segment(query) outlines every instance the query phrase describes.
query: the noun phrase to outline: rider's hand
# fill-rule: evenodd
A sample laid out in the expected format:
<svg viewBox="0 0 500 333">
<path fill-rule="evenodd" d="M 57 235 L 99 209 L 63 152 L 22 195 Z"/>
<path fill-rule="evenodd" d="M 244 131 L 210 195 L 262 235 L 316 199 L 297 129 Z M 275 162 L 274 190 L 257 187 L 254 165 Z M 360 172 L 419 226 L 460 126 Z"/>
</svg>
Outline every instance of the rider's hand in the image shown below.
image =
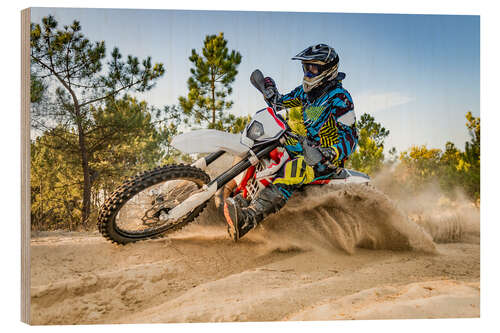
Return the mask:
<svg viewBox="0 0 500 333">
<path fill-rule="evenodd" d="M 310 143 L 308 139 L 304 137 L 303 136 L 300 142 L 303 150 L 304 159 L 307 164 L 314 167 L 318 165 L 323 159 L 324 158 L 322 153 L 321 152 L 318 147 L 313 146 L 313 143 Z"/>
<path fill-rule="evenodd" d="M 279 95 L 279 94 L 278 90 L 274 81 L 271 77 L 265 77 L 264 80 L 264 85 L 265 91 L 264 98 L 268 101 L 272 101 L 277 99 Z"/>
<path fill-rule="evenodd" d="M 276 85 L 274 80 L 270 77 L 265 77 L 264 80 L 264 86 L 266 90 L 271 87 L 277 88 L 276 87 Z"/>
<path fill-rule="evenodd" d="M 312 142 L 309 141 L 306 137 L 302 137 L 299 141 L 300 141 L 303 151 L 304 159 L 307 164 L 311 166 L 316 166 L 319 164 L 323 164 L 328 167 L 331 167 L 333 162 L 337 159 L 337 154 L 335 150 L 331 148 L 326 148 L 318 146 Z"/>
</svg>

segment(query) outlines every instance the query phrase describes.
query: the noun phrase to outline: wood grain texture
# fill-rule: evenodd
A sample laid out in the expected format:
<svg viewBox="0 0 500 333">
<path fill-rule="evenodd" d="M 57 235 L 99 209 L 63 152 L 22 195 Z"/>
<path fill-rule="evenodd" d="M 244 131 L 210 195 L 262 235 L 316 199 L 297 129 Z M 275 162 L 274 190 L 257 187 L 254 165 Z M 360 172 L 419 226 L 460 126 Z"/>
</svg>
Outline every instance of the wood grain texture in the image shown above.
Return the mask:
<svg viewBox="0 0 500 333">
<path fill-rule="evenodd" d="M 21 11 L 21 110 L 21 321 L 30 324 L 30 215 L 30 124 L 30 7 Z"/>
</svg>

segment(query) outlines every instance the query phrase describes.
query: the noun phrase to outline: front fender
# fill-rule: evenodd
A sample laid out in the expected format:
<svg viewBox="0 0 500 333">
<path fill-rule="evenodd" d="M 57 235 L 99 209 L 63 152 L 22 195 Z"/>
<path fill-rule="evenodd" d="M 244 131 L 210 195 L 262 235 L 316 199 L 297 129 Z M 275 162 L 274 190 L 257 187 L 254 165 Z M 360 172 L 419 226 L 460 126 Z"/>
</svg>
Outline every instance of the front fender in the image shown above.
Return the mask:
<svg viewBox="0 0 500 333">
<path fill-rule="evenodd" d="M 249 148 L 240 143 L 240 134 L 234 134 L 211 129 L 202 129 L 181 134 L 173 138 L 171 145 L 175 148 L 187 154 L 196 153 L 211 153 L 215 151 L 222 150 L 237 156 L 243 156 L 248 152 Z"/>
</svg>

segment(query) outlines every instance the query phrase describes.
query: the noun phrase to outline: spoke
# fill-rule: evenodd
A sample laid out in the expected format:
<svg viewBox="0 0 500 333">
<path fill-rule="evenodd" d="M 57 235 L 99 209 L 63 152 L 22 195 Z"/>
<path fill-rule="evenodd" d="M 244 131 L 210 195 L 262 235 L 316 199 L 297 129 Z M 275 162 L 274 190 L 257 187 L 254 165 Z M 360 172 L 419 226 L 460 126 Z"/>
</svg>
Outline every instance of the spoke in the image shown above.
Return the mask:
<svg viewBox="0 0 500 333">
<path fill-rule="evenodd" d="M 191 181 L 179 179 L 165 182 L 158 184 L 146 189 L 134 197 L 122 207 L 116 217 L 116 223 L 118 228 L 128 232 L 136 232 L 163 227 L 167 224 L 175 225 L 183 220 L 181 219 L 175 221 L 160 219 L 161 214 L 166 214 L 171 209 L 180 204 L 199 189 L 199 185 Z"/>
</svg>

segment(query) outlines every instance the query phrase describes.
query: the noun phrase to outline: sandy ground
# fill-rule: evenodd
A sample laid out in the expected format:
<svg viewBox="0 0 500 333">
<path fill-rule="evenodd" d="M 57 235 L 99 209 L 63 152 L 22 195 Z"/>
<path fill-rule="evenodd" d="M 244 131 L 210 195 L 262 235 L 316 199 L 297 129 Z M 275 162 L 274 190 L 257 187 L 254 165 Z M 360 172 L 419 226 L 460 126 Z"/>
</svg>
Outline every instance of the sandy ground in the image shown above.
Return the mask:
<svg viewBox="0 0 500 333">
<path fill-rule="evenodd" d="M 345 189 L 313 188 L 294 196 L 285 208 L 237 244 L 230 241 L 213 204 L 191 225 L 167 238 L 120 246 L 108 243 L 96 233 L 44 233 L 31 239 L 31 293 L 32 305 L 31 318 L 33 324 L 256 321 L 358 319 L 474 317 L 480 315 L 479 256 L 479 221 L 476 217 L 428 220 L 419 224 L 408 218 L 386 197 L 372 188 L 358 186 Z"/>
</svg>

